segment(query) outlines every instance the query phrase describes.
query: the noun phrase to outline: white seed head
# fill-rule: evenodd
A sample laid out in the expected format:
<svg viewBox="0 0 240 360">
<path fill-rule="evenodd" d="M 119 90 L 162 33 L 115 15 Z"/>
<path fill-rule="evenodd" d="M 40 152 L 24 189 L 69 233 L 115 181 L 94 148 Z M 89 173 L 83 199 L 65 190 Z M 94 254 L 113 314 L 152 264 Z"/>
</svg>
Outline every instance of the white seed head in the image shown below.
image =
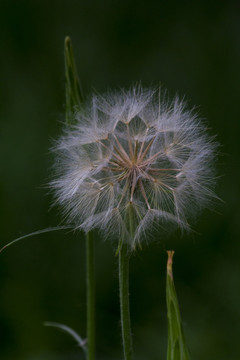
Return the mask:
<svg viewBox="0 0 240 360">
<path fill-rule="evenodd" d="M 133 247 L 140 241 L 150 235 L 152 229 L 159 227 L 160 231 L 165 230 L 169 232 L 174 224 L 183 229 L 189 229 L 188 221 L 214 197 L 212 190 L 214 179 L 212 161 L 215 155 L 216 144 L 206 135 L 205 128 L 193 111 L 186 110 L 185 103 L 177 97 L 171 102 L 160 96 L 160 91 L 148 90 L 138 87 L 131 90 L 102 96 L 93 96 L 91 101 L 76 114 L 75 125 L 67 128 L 55 147 L 57 176 L 50 186 L 55 190 L 56 202 L 61 205 L 68 220 L 74 227 L 89 231 L 95 228 L 101 229 L 106 237 L 112 236 L 130 243 Z"/>
</svg>

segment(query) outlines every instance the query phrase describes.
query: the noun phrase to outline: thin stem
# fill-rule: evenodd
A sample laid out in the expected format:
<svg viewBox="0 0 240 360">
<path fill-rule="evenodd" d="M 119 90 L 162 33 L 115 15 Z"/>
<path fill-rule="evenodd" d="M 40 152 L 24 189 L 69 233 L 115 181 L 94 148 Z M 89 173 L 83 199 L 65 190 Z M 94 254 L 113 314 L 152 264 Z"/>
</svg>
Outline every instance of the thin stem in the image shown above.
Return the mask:
<svg viewBox="0 0 240 360">
<path fill-rule="evenodd" d="M 148 151 L 151 147 L 152 144 L 155 139 L 155 137 L 151 139 L 149 143 L 146 147 L 142 155 L 138 157 L 138 161 L 141 162 L 144 158 L 148 152 Z"/>
<path fill-rule="evenodd" d="M 130 153 L 130 157 L 132 161 L 134 159 L 134 155 L 133 150 L 131 139 L 129 127 L 128 123 L 127 125 L 127 134 L 128 142 L 128 146 Z"/>
<path fill-rule="evenodd" d="M 143 184 L 141 179 L 140 178 L 139 183 L 141 192 L 146 203 L 148 208 L 149 211 L 151 208 L 149 204 L 148 200 Z"/>
<path fill-rule="evenodd" d="M 119 255 L 119 278 L 120 300 L 121 318 L 122 338 L 123 342 L 124 356 L 125 360 L 132 360 L 133 358 L 132 344 L 131 325 L 130 321 L 129 298 L 129 261 L 130 257 L 129 252 L 128 245 L 123 243 L 120 248 Z"/>
<path fill-rule="evenodd" d="M 87 293 L 87 343 L 88 345 L 87 360 L 95 360 L 95 284 L 94 261 L 94 244 L 93 233 L 89 232 L 86 237 L 86 265 L 87 269 L 86 273 Z"/>
<path fill-rule="evenodd" d="M 113 134 L 114 137 L 118 145 L 119 149 L 125 157 L 127 161 L 131 163 L 130 159 L 128 155 L 121 144 L 116 136 L 116 135 Z"/>
</svg>

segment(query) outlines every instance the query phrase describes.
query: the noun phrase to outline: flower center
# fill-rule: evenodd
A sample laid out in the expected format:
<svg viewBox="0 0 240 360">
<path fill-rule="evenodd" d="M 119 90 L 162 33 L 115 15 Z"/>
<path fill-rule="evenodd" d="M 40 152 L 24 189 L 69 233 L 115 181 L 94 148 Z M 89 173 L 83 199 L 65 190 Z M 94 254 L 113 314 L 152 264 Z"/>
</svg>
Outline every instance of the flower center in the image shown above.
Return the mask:
<svg viewBox="0 0 240 360">
<path fill-rule="evenodd" d="M 129 204 L 134 202 L 134 196 L 137 191 L 137 196 L 141 195 L 142 199 L 145 203 L 148 210 L 152 209 L 150 204 L 153 203 L 148 189 L 151 182 L 151 188 L 154 188 L 166 195 L 166 193 L 173 195 L 176 181 L 176 176 L 180 169 L 175 169 L 163 159 L 162 164 L 159 159 L 162 156 L 166 155 L 166 151 L 163 149 L 157 151 L 153 154 L 152 147 L 156 137 L 154 136 L 149 140 L 147 137 L 148 128 L 141 142 L 130 137 L 129 130 L 126 134 L 126 138 L 123 137 L 119 138 L 113 132 L 114 143 L 110 146 L 111 142 L 108 146 L 100 141 L 101 145 L 106 148 L 109 155 L 109 159 L 107 165 L 102 169 L 108 173 L 107 177 L 101 179 L 106 185 L 106 181 L 112 186 L 115 184 L 119 184 L 121 189 L 121 195 L 118 203 L 117 208 L 122 204 L 123 200 Z"/>
</svg>

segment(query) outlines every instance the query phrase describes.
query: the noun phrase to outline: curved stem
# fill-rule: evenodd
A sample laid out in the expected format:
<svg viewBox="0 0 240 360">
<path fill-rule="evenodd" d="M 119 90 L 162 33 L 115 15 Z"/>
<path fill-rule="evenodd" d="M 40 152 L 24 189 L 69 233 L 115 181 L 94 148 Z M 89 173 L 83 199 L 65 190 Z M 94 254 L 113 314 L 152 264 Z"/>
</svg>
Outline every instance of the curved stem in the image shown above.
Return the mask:
<svg viewBox="0 0 240 360">
<path fill-rule="evenodd" d="M 86 273 L 87 293 L 87 341 L 88 347 L 87 356 L 87 360 L 95 360 L 95 285 L 94 262 L 94 244 L 93 233 L 89 232 L 86 237 L 86 255 L 87 269 Z"/>
<path fill-rule="evenodd" d="M 121 320 L 122 335 L 124 354 L 125 360 L 133 360 L 132 340 L 129 305 L 129 261 L 130 257 L 128 249 L 128 245 L 123 243 L 120 248 L 119 255 L 119 282 L 120 298 Z"/>
</svg>

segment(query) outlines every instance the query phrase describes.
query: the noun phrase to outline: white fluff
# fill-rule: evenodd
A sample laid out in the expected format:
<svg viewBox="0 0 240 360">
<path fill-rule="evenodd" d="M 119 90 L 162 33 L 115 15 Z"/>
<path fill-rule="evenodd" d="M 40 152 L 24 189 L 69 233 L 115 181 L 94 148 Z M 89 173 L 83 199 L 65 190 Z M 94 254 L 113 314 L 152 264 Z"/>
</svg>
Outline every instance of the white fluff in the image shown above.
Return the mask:
<svg viewBox="0 0 240 360">
<path fill-rule="evenodd" d="M 214 196 L 212 189 L 214 182 L 213 166 L 216 144 L 206 134 L 204 126 L 193 112 L 186 109 L 184 102 L 177 97 L 171 103 L 159 92 L 138 87 L 128 91 L 98 96 L 94 96 L 84 109 L 76 113 L 74 126 L 67 128 L 55 147 L 57 176 L 50 186 L 55 190 L 56 202 L 60 204 L 68 221 L 76 227 L 89 231 L 95 228 L 101 229 L 106 237 L 112 236 L 130 243 L 133 247 L 143 239 L 148 237 L 152 229 L 158 228 L 168 232 L 175 223 L 182 229 L 189 229 L 188 220 L 207 204 Z"/>
</svg>

